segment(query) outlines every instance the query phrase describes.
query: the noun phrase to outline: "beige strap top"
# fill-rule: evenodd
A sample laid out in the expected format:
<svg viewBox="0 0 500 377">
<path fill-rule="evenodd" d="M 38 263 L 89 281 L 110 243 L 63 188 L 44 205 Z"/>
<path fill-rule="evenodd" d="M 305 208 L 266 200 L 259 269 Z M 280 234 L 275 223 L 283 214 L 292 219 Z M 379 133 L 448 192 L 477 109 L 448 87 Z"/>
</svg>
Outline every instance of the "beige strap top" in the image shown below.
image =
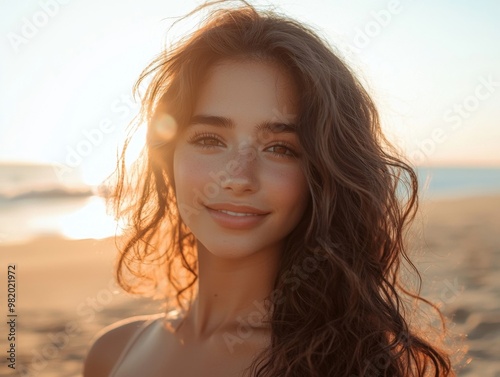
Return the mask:
<svg viewBox="0 0 500 377">
<path fill-rule="evenodd" d="M 117 361 L 114 365 L 108 377 L 115 377 L 118 371 L 124 360 L 128 355 L 130 351 L 138 341 L 138 340 L 147 330 L 151 328 L 153 324 L 159 320 L 162 320 L 170 315 L 163 313 L 159 315 L 155 315 L 149 319 L 144 322 L 140 327 L 133 335 L 128 342 L 120 356 Z"/>
<path fill-rule="evenodd" d="M 114 365 L 110 373 L 109 377 L 114 377 L 123 361 L 126 357 L 133 346 L 137 341 L 140 336 L 145 332 L 148 327 L 155 322 L 158 318 L 153 318 L 144 322 L 138 330 L 134 334 L 128 342 L 117 361 Z"/>
</svg>

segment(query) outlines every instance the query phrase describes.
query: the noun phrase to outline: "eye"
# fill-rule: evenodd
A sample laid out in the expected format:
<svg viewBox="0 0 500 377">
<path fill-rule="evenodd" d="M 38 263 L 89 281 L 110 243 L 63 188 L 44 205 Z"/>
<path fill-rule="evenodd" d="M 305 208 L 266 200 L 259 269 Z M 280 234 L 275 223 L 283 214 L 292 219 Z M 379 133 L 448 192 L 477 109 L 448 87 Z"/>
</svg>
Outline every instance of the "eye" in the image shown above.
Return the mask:
<svg viewBox="0 0 500 377">
<path fill-rule="evenodd" d="M 285 142 L 281 142 L 279 143 L 274 145 L 266 149 L 274 149 L 274 151 L 271 151 L 272 154 L 279 157 L 290 158 L 294 158 L 298 157 L 298 153 L 296 152 L 295 151 L 291 145 Z"/>
<path fill-rule="evenodd" d="M 219 137 L 215 134 L 207 133 L 196 132 L 188 139 L 188 143 L 200 147 L 204 149 L 210 149 L 218 147 L 223 144 Z"/>
</svg>

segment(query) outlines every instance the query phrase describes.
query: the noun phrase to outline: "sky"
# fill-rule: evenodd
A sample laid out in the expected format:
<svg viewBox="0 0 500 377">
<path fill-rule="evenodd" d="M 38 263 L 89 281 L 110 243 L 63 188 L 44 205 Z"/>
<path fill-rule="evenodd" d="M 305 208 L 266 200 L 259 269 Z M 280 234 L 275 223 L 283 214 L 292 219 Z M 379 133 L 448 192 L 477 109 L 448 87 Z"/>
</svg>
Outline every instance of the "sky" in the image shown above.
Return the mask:
<svg viewBox="0 0 500 377">
<path fill-rule="evenodd" d="M 167 35 L 167 30 L 176 18 L 192 10 L 201 1 L 143 0 L 128 1 L 66 0 L 0 0 L 0 162 L 30 162 L 50 164 L 62 175 L 77 172 L 86 183 L 97 184 L 114 169 L 117 151 L 124 139 L 126 127 L 139 107 L 132 97 L 132 87 L 140 72 L 167 43 L 193 29 L 197 20 L 177 24 Z M 308 0 L 304 1 L 249 1 L 259 7 L 271 7 L 313 27 L 353 69 L 372 95 L 380 111 L 384 129 L 389 138 L 404 150 L 413 162 L 420 165 L 500 165 L 500 22 L 500 2 L 492 0 L 477 1 L 453 0 L 392 0 L 388 1 Z M 144 139 L 144 132 L 137 134 L 132 152 L 137 153 Z"/>
</svg>

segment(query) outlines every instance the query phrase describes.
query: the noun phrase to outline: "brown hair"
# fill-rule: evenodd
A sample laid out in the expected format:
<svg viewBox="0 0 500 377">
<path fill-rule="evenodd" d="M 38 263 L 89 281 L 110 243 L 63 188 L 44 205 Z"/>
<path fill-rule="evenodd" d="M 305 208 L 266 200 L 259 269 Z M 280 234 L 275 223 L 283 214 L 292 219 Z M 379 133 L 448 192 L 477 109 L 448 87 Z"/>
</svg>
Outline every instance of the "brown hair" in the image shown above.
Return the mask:
<svg viewBox="0 0 500 377">
<path fill-rule="evenodd" d="M 179 216 L 173 183 L 172 158 L 176 137 L 166 140 L 156 125 L 158 120 L 167 113 L 181 129 L 189 122 L 198 89 L 209 66 L 223 59 L 265 57 L 289 69 L 299 89 L 301 109 L 298 122 L 298 134 L 303 150 L 301 161 L 308 182 L 310 201 L 304 217 L 288 237 L 270 302 L 273 308 L 270 324 L 272 331 L 271 345 L 254 362 L 249 370 L 254 376 L 396 376 L 453 375 L 448 354 L 438 346 L 439 339 L 410 324 L 410 311 L 419 301 L 434 306 L 404 286 L 400 278 L 400 268 L 405 261 L 420 281 L 420 275 L 406 255 L 405 233 L 417 210 L 417 178 L 413 169 L 382 134 L 377 111 L 370 97 L 352 72 L 322 39 L 302 24 L 272 12 L 258 11 L 246 3 L 242 7 L 217 9 L 211 13 L 201 28 L 156 58 L 143 72 L 136 85 L 136 89 L 148 78 L 152 78 L 142 98 L 142 119 L 148 126 L 147 144 L 134 175 L 125 170 L 125 146 L 119 165 L 114 204 L 118 215 L 127 219 L 130 230 L 118 262 L 117 279 L 128 292 L 139 292 L 146 282 L 162 289 L 168 299 L 176 299 L 175 304 L 182 307 L 191 303 L 197 278 L 197 265 L 194 236 Z"/>
</svg>

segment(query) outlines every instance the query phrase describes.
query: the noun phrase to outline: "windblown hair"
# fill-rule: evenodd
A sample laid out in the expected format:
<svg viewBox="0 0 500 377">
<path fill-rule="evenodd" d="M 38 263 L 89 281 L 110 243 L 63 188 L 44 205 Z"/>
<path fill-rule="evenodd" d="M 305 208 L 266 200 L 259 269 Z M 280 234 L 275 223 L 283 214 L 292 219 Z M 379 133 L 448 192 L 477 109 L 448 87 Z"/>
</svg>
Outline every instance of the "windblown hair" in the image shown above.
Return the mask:
<svg viewBox="0 0 500 377">
<path fill-rule="evenodd" d="M 194 236 L 179 216 L 173 180 L 173 153 L 177 137 L 167 139 L 158 124 L 168 116 L 177 126 L 177 135 L 188 123 L 207 69 L 223 60 L 259 59 L 277 63 L 289 72 L 297 84 L 300 101 L 298 133 L 303 152 L 301 159 L 309 190 L 309 205 L 304 216 L 287 239 L 270 303 L 271 344 L 254 361 L 247 371 L 253 376 L 447 376 L 454 375 L 448 353 L 442 345 L 440 334 L 421 330 L 417 319 L 410 316 L 418 303 L 429 304 L 442 317 L 436 306 L 419 296 L 420 284 L 414 289 L 407 287 L 400 278 L 402 266 L 409 266 L 420 283 L 420 275 L 406 254 L 406 232 L 418 208 L 418 182 L 414 170 L 382 133 L 376 108 L 369 95 L 352 72 L 325 41 L 304 25 L 273 12 L 257 10 L 246 3 L 237 7 L 222 7 L 212 10 L 199 29 L 158 56 L 143 72 L 136 85 L 136 90 L 147 80 L 151 80 L 142 96 L 142 122 L 147 124 L 147 143 L 134 175 L 125 167 L 125 146 L 118 168 L 118 179 L 112 199 L 117 214 L 127 220 L 128 232 L 117 267 L 117 278 L 122 287 L 130 292 L 140 292 L 147 282 L 164 290 L 166 298 L 180 307 L 190 304 L 196 287 L 197 265 Z"/>
</svg>

